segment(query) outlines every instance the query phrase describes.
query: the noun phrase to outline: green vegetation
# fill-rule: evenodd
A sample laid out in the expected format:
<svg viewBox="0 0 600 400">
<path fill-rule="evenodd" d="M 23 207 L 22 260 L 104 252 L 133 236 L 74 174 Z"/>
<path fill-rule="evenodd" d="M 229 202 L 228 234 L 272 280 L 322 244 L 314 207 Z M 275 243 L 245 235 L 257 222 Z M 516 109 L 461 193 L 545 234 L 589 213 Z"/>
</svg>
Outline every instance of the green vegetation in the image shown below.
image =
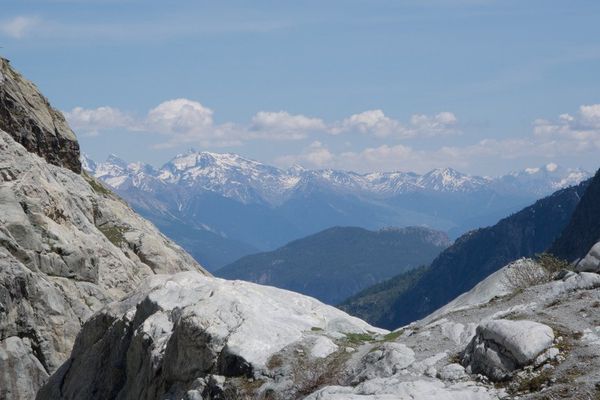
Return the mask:
<svg viewBox="0 0 600 400">
<path fill-rule="evenodd" d="M 544 270 L 550 274 L 553 274 L 561 270 L 568 269 L 572 269 L 571 265 L 567 261 L 560 259 L 549 253 L 540 253 L 535 258 L 536 262 L 544 268 Z"/>
<path fill-rule="evenodd" d="M 98 194 L 109 196 L 114 196 L 113 192 L 111 191 L 101 183 L 93 177 L 89 175 L 86 171 L 82 171 L 82 175 L 85 180 L 87 181 L 94 191 Z"/>
<path fill-rule="evenodd" d="M 364 298 L 357 304 L 356 299 L 349 305 L 345 301 L 341 308 L 366 320 L 373 325 L 393 329 L 424 317 L 473 287 L 491 274 L 513 261 L 522 257 L 532 257 L 546 250 L 556 239 L 567 225 L 587 187 L 588 181 L 579 185 L 561 190 L 502 220 L 493 226 L 472 231 L 457 239 L 455 243 L 439 255 L 416 281 L 405 282 L 406 277 L 398 279 L 397 283 L 404 286 L 399 290 L 377 288 L 380 294 L 369 299 Z"/>
<path fill-rule="evenodd" d="M 395 341 L 402 333 L 402 331 L 400 330 L 398 331 L 394 331 L 387 334 L 383 337 L 382 341 L 388 342 L 389 341 Z"/>
<path fill-rule="evenodd" d="M 346 340 L 351 343 L 354 344 L 360 344 L 373 341 L 373 335 L 368 333 L 347 333 L 346 336 Z"/>
<path fill-rule="evenodd" d="M 585 256 L 600 237 L 600 209 L 600 175 L 600 169 L 589 184 L 588 188 L 582 196 L 578 206 L 572 216 L 569 223 L 560 236 L 553 244 L 548 252 L 561 259 L 572 262 Z"/>
<path fill-rule="evenodd" d="M 538 392 L 546 385 L 550 382 L 551 377 L 550 373 L 546 371 L 542 371 L 542 372 L 529 378 L 526 378 L 520 381 L 516 391 L 519 392 Z"/>
<path fill-rule="evenodd" d="M 416 227 L 375 231 L 352 227 L 335 227 L 292 242 L 276 250 L 247 256 L 216 271 L 217 276 L 229 279 L 240 279 L 274 286 L 294 291 L 314 297 L 328 304 L 336 304 L 370 286 L 384 281 L 394 276 L 431 262 L 448 244 L 445 234 L 425 228 Z"/>
<path fill-rule="evenodd" d="M 391 279 L 362 291 L 343 302 L 337 307 L 350 314 L 356 316 L 374 325 L 375 325 L 386 316 L 394 313 L 393 306 L 393 299 L 397 298 L 401 293 L 414 285 L 427 270 L 427 267 L 423 266 L 410 271 L 403 273 Z"/>
<path fill-rule="evenodd" d="M 128 231 L 124 227 L 103 225 L 99 227 L 99 230 L 105 235 L 108 240 L 116 246 L 119 247 L 125 242 L 124 233 Z"/>
</svg>

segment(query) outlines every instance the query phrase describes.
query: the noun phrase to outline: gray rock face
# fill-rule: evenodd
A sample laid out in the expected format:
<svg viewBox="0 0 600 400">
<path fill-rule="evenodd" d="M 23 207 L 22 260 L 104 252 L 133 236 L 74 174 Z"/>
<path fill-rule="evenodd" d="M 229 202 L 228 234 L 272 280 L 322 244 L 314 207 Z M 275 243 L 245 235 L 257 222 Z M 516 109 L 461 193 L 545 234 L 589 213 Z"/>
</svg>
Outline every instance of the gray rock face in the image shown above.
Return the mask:
<svg viewBox="0 0 600 400">
<path fill-rule="evenodd" d="M 584 271 L 591 272 L 600 273 L 600 242 L 597 242 L 592 248 L 584 258 L 575 266 L 578 271 Z"/>
<path fill-rule="evenodd" d="M 490 298 L 489 293 L 474 289 L 467 297 L 478 301 L 458 303 L 440 313 L 386 335 L 362 322 L 304 296 L 282 290 L 248 283 L 203 277 L 196 273 L 184 272 L 172 276 L 150 276 L 128 297 L 105 307 L 88 320 L 78 338 L 70 359 L 54 374 L 38 395 L 38 399 L 114 398 L 119 399 L 261 399 L 360 400 L 404 399 L 493 400 L 515 396 L 530 399 L 565 398 L 594 398 L 600 369 L 600 328 L 596 319 L 582 312 L 596 309 L 600 303 L 600 276 L 592 273 L 573 273 L 563 279 L 525 288 L 517 293 Z M 501 388 L 480 377 L 477 373 L 511 377 Z M 456 363 L 456 355 L 463 353 L 466 346 L 470 358 L 466 368 Z M 557 327 L 556 340 L 550 325 Z"/>
<path fill-rule="evenodd" d="M 51 379 L 38 395 L 38 399 L 145 399 L 184 398 L 189 391 L 205 396 L 220 390 L 225 378 L 266 380 L 274 377 L 269 371 L 289 349 L 299 360 L 304 353 L 306 363 L 322 363 L 321 359 L 338 350 L 337 345 L 323 353 L 323 343 L 342 338 L 347 334 L 386 333 L 360 320 L 306 296 L 283 290 L 239 281 L 228 281 L 204 276 L 195 272 L 185 272 L 172 275 L 158 275 L 146 279 L 135 292 L 120 302 L 111 303 L 87 321 L 77 339 L 70 359 Z M 382 368 L 403 368 L 411 362 L 410 350 L 402 345 L 389 343 L 390 349 L 397 350 Z M 243 398 L 243 388 L 239 388 L 228 398 Z M 296 391 L 311 382 L 297 382 Z M 277 398 L 295 398 L 282 391 Z"/>
<path fill-rule="evenodd" d="M 67 169 L 48 164 L 45 160 L 28 151 L 5 132 L 0 132 L 0 399 L 30 399 L 43 382 L 67 359 L 82 323 L 105 304 L 122 296 L 133 289 L 144 277 L 157 273 L 170 273 L 188 270 L 204 271 L 190 256 L 159 233 L 154 226 L 137 215 L 123 202 L 90 177 L 79 175 Z"/>
<path fill-rule="evenodd" d="M 67 168 L 77 173 L 81 172 L 79 144 L 74 134 L 59 111 L 51 107 L 48 101 L 38 90 L 33 83 L 27 80 L 12 68 L 8 60 L 0 57 L 0 129 L 7 132 L 28 150 L 45 158 L 49 163 Z"/>
<path fill-rule="evenodd" d="M 496 381 L 503 380 L 509 378 L 512 372 L 518 368 L 533 363 L 539 355 L 552 346 L 554 339 L 554 334 L 550 326 L 531 321 L 492 320 L 483 323 L 477 327 L 476 334 L 464 352 L 462 362 L 470 373 L 481 373 Z"/>
</svg>

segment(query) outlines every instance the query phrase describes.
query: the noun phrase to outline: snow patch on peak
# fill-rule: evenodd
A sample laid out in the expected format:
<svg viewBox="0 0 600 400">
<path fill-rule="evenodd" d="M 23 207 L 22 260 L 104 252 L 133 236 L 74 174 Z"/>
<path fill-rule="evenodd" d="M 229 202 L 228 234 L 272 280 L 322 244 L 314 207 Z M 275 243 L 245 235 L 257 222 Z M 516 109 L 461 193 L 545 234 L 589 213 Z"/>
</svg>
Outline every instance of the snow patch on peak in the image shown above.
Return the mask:
<svg viewBox="0 0 600 400">
<path fill-rule="evenodd" d="M 114 153 L 111 153 L 107 158 L 106 162 L 112 164 L 125 168 L 126 168 L 127 164 L 128 163 Z"/>
<path fill-rule="evenodd" d="M 483 187 L 487 182 L 486 178 L 475 177 L 461 173 L 451 168 L 438 168 L 429 172 L 418 179 L 417 183 L 424 187 L 432 190 L 445 192 L 452 191 L 465 191 L 478 189 Z"/>
<path fill-rule="evenodd" d="M 92 159 L 90 157 L 87 153 L 82 152 L 80 155 L 80 160 L 82 167 L 82 169 L 89 173 L 94 173 L 97 167 L 97 166 L 96 162 Z"/>
<path fill-rule="evenodd" d="M 558 165 L 554 163 L 550 163 L 546 165 L 546 170 L 549 172 L 554 172 L 558 169 Z"/>
<path fill-rule="evenodd" d="M 530 175 L 538 173 L 540 170 L 540 168 L 527 168 L 524 170 L 527 174 L 531 174 Z"/>
<path fill-rule="evenodd" d="M 109 184 L 122 186 L 130 183 L 139 189 L 150 190 L 157 185 L 176 185 L 185 187 L 187 191 L 210 191 L 245 204 L 262 204 L 279 205 L 296 194 L 317 189 L 378 199 L 408 193 L 422 192 L 465 193 L 490 190 L 503 194 L 516 193 L 543 196 L 562 188 L 577 184 L 591 175 L 587 171 L 565 169 L 553 163 L 539 168 L 529 168 L 497 178 L 474 176 L 464 174 L 452 168 L 438 168 L 421 175 L 411 172 L 376 172 L 361 174 L 353 172 L 329 169 L 319 170 L 309 170 L 297 165 L 284 170 L 232 153 L 199 152 L 192 149 L 176 156 L 159 169 L 142 163 L 127 163 L 115 155 L 109 156 L 106 162 L 96 164 L 88 156 L 82 157 L 86 170 Z"/>
</svg>

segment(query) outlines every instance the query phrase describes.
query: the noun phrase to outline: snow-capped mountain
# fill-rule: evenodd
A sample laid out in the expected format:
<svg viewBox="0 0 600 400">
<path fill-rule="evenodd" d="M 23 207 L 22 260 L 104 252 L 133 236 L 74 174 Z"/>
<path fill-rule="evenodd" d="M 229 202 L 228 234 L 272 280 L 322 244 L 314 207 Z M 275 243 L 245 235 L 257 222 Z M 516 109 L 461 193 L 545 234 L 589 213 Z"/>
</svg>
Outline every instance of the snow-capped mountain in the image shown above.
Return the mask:
<svg viewBox="0 0 600 400">
<path fill-rule="evenodd" d="M 189 151 L 176 157 L 157 170 L 147 164 L 137 163 L 128 163 L 114 155 L 109 156 L 105 162 L 97 163 L 84 154 L 81 162 L 86 170 L 118 190 L 129 184 L 145 190 L 154 186 L 150 182 L 160 182 L 182 188 L 203 189 L 246 204 L 253 203 L 281 204 L 301 188 L 312 185 L 342 193 L 348 193 L 380 197 L 416 192 L 462 193 L 490 190 L 501 193 L 516 192 L 538 196 L 546 195 L 556 190 L 576 184 L 591 176 L 587 171 L 568 169 L 552 164 L 538 168 L 530 168 L 494 178 L 467 175 L 450 168 L 435 169 L 423 175 L 410 172 L 376 172 L 364 174 L 330 169 L 312 170 L 295 167 L 286 170 L 271 166 L 234 154 Z"/>
<path fill-rule="evenodd" d="M 579 169 L 569 169 L 559 166 L 554 163 L 550 163 L 544 166 L 533 168 L 527 168 L 521 171 L 516 171 L 496 179 L 495 183 L 497 190 L 512 191 L 526 190 L 537 195 L 542 196 L 551 192 L 567 187 L 575 185 L 591 176 L 589 172 Z"/>
<path fill-rule="evenodd" d="M 423 175 L 411 172 L 376 172 L 363 174 L 330 169 L 310 170 L 297 166 L 287 169 L 271 166 L 233 154 L 188 151 L 175 157 L 159 169 L 143 163 L 128 163 L 112 154 L 105 162 L 97 163 L 84 155 L 81 163 L 88 172 L 112 187 L 136 209 L 189 251 L 204 265 L 215 268 L 225 265 L 244 255 L 263 250 L 271 250 L 288 242 L 334 226 L 356 226 L 368 229 L 378 229 L 388 226 L 424 226 L 448 232 L 453 238 L 473 228 L 493 224 L 503 217 L 560 188 L 574 184 L 589 176 L 585 171 L 564 169 L 553 165 L 512 173 L 498 178 L 471 176 L 449 168 L 433 170 Z"/>
</svg>

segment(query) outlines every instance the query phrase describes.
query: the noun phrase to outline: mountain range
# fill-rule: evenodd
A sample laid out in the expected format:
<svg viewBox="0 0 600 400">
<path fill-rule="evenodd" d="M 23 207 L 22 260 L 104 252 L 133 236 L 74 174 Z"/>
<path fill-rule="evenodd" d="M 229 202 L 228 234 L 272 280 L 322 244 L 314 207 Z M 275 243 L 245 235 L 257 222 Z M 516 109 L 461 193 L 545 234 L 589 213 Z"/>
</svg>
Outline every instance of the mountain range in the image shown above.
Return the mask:
<svg viewBox="0 0 600 400">
<path fill-rule="evenodd" d="M 407 272 L 365 290 L 342 303 L 340 307 L 345 311 L 361 318 L 377 326 L 388 327 L 401 326 L 426 316 L 461 294 L 470 290 L 478 283 L 510 262 L 521 257 L 532 257 L 549 249 L 564 230 L 572 243 L 574 237 L 580 238 L 595 237 L 594 242 L 583 244 L 588 247 L 586 253 L 599 237 L 597 229 L 579 229 L 573 228 L 572 216 L 577 208 L 576 217 L 581 216 L 582 212 L 578 205 L 590 185 L 592 192 L 597 192 L 600 185 L 600 174 L 593 180 L 586 180 L 578 185 L 560 190 L 540 200 L 518 212 L 503 219 L 493 226 L 474 230 L 462 236 L 436 258 L 427 269 L 413 273 Z M 565 258 L 569 258 L 569 253 L 554 252 Z M 560 243 L 568 240 L 563 239 L 553 247 L 564 248 Z M 597 199 L 596 193 L 591 193 L 588 198 Z M 594 209 L 597 214 L 597 207 L 589 206 L 585 209 Z"/>
<path fill-rule="evenodd" d="M 355 227 L 334 227 L 292 242 L 271 252 L 265 252 L 246 256 L 216 271 L 215 275 L 228 279 L 240 279 L 290 290 L 317 298 L 325 303 L 334 305 L 365 288 L 390 278 L 395 275 L 430 263 L 438 254 L 450 245 L 448 238 L 444 233 L 421 227 L 391 228 L 372 231 Z"/>
<path fill-rule="evenodd" d="M 388 332 L 310 297 L 274 287 L 215 278 L 102 183 L 80 169 L 78 141 L 62 116 L 32 84 L 12 68 L 7 59 L 0 58 L 0 351 L 0 400 L 208 399 L 321 400 L 441 399 L 466 400 L 598 398 L 600 359 L 600 327 L 596 312 L 600 304 L 600 172 L 591 180 L 557 192 L 490 227 L 462 236 L 427 268 L 418 268 L 390 281 L 396 286 L 386 288 L 387 293 L 401 293 L 400 302 L 394 303 L 397 319 L 424 318 Z M 513 259 L 546 248 L 557 237 L 551 250 L 574 263 L 554 262 L 549 255 L 535 259 Z M 422 314 L 441 304 L 445 306 L 426 316 Z M 463 290 L 469 290 L 453 300 L 449 297 Z"/>
<path fill-rule="evenodd" d="M 356 226 L 374 230 L 389 226 L 425 226 L 447 232 L 454 238 L 471 229 L 493 224 L 503 217 L 558 189 L 575 184 L 588 177 L 590 173 L 577 169 L 568 169 L 552 164 L 539 168 L 532 168 L 495 178 L 466 175 L 450 168 L 436 169 L 422 175 L 410 172 L 378 172 L 362 174 L 336 170 L 308 170 L 298 166 L 284 170 L 237 155 L 190 151 L 175 157 L 160 168 L 141 163 L 129 163 L 113 155 L 100 164 L 83 155 L 82 164 L 86 171 L 110 186 L 138 212 L 156 224 L 162 231 L 181 245 L 210 270 L 215 270 L 248 254 L 275 249 L 289 242 L 334 226 Z"/>
</svg>

